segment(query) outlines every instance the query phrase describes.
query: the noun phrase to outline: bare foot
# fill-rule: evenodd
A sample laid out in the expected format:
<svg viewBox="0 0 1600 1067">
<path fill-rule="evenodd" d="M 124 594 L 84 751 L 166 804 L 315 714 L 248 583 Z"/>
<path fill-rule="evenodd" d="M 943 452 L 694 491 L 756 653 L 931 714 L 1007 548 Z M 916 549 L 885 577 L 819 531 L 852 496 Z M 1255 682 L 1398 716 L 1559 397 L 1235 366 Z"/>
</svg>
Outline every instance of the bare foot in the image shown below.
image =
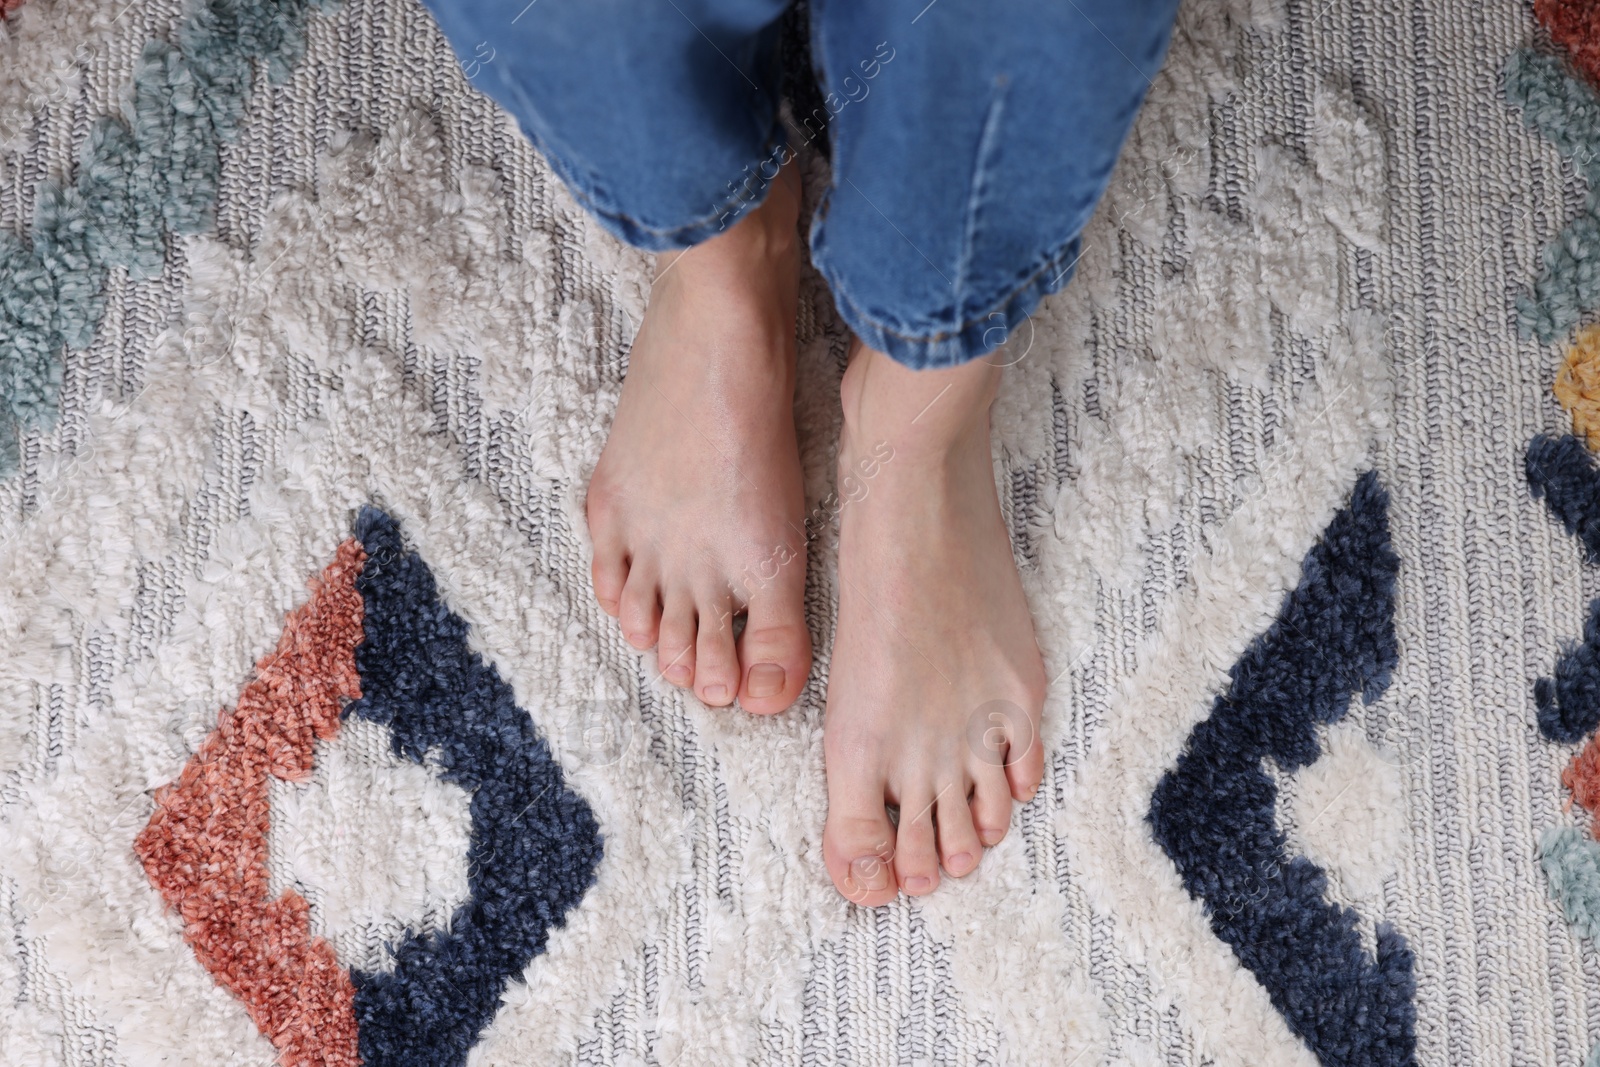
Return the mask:
<svg viewBox="0 0 1600 1067">
<path fill-rule="evenodd" d="M 842 385 L 845 428 L 840 473 L 860 485 L 841 512 L 839 616 L 829 675 L 824 741 L 829 797 L 823 852 L 830 875 L 844 896 L 863 906 L 887 903 L 900 891 L 919 896 L 936 888 L 943 870 L 957 878 L 976 869 L 984 847 L 999 843 L 1008 829 L 1013 801 L 1031 800 L 1043 773 L 1038 727 L 1045 687 L 1044 669 L 996 493 L 991 463 L 989 413 L 1001 371 L 981 359 L 952 370 L 910 372 L 879 352 L 858 346 Z M 898 826 L 888 816 L 887 805 L 898 806 Z"/>
<path fill-rule="evenodd" d="M 790 167 L 775 181 L 765 202 L 726 232 L 689 250 L 659 255 L 650 302 L 633 347 L 614 424 L 587 492 L 586 510 L 594 547 L 592 574 L 596 597 L 637 649 L 658 648 L 658 668 L 667 681 L 693 690 L 709 706 L 735 702 L 758 714 L 778 713 L 795 701 L 811 668 L 811 644 L 803 607 L 806 559 L 803 488 L 792 409 L 795 380 L 795 320 L 798 295 L 798 175 Z M 747 612 L 743 633 L 735 639 L 734 617 Z"/>
</svg>

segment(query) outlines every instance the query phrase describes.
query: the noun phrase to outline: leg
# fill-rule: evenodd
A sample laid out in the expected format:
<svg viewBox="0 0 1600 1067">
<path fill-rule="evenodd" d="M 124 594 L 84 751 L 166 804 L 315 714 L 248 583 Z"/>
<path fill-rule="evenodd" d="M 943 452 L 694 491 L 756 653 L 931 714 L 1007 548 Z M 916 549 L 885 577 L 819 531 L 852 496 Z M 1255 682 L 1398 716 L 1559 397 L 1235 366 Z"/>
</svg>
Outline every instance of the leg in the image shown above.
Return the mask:
<svg viewBox="0 0 1600 1067">
<path fill-rule="evenodd" d="M 1118 150 L 1163 52 L 1175 4 L 1167 0 L 1017 0 L 992 6 L 981 0 L 909 0 L 859 6 L 823 0 L 813 32 L 833 97 L 834 186 L 812 232 L 813 257 L 829 281 L 841 312 L 861 339 L 844 379 L 841 476 L 864 477 L 865 493 L 841 512 L 839 622 L 830 669 L 825 741 L 830 803 L 823 850 L 831 876 L 847 898 L 869 906 L 934 889 L 943 872 L 960 877 L 1007 832 L 1014 802 L 1031 800 L 1044 772 L 1038 725 L 1047 683 L 993 480 L 988 415 L 1004 360 L 980 359 L 1071 273 L 1079 233 L 1106 185 Z"/>
<path fill-rule="evenodd" d="M 616 418 L 587 494 L 595 597 L 641 651 L 658 646 L 661 678 L 694 690 L 703 702 L 772 714 L 792 704 L 809 674 L 811 648 L 802 608 L 806 566 L 802 484 L 792 412 L 799 252 L 797 175 L 776 165 L 785 146 L 777 115 L 776 22 L 789 0 L 684 0 L 642 6 L 615 0 L 490 0 L 430 0 L 472 79 L 511 110 L 586 208 L 623 240 L 661 252 L 648 308 L 632 347 Z M 735 616 L 748 614 L 736 640 Z"/>
<path fill-rule="evenodd" d="M 829 92 L 835 182 L 811 227 L 812 258 L 828 282 L 843 316 L 867 344 L 916 369 L 959 365 L 997 346 L 1046 294 L 1065 284 L 1077 255 L 1077 238 L 1104 192 L 1123 141 L 1164 54 L 1178 0 L 895 0 L 874 4 L 813 0 L 813 47 Z"/>
</svg>

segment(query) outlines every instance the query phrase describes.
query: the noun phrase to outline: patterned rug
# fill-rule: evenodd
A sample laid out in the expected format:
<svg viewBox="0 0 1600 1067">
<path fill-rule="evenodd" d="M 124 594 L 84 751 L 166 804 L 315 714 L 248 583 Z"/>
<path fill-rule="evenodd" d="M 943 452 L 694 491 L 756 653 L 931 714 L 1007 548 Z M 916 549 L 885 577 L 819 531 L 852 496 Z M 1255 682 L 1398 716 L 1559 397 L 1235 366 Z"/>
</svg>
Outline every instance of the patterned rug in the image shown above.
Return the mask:
<svg viewBox="0 0 1600 1067">
<path fill-rule="evenodd" d="M 1600 739 L 1600 33 L 1591 2 L 1191 0 L 1068 289 L 1008 340 L 995 469 L 1051 675 L 1045 785 L 976 876 L 874 911 L 847 906 L 822 870 L 821 714 L 836 597 L 833 455 L 846 333 L 814 274 L 803 283 L 799 420 L 815 530 L 807 600 L 820 662 L 796 710 L 767 721 L 707 708 L 663 684 L 591 602 L 582 503 L 643 309 L 649 262 L 590 224 L 501 112 L 477 95 L 416 0 L 1 1 L 0 46 L 0 1013 L 0 1065 L 921 1065 L 1600 1065 Z"/>
</svg>

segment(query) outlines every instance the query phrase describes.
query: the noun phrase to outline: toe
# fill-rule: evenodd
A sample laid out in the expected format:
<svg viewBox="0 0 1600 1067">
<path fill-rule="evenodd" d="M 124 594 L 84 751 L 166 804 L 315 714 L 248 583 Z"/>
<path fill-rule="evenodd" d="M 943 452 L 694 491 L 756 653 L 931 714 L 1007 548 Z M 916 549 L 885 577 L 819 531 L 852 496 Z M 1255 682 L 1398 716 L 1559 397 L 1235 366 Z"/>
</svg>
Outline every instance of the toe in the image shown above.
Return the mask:
<svg viewBox="0 0 1600 1067">
<path fill-rule="evenodd" d="M 932 790 L 905 793 L 909 802 L 903 802 L 900 809 L 894 866 L 900 887 L 907 895 L 916 896 L 931 893 L 937 886 L 939 879 L 939 863 L 935 827 L 935 796 Z M 952 786 L 950 792 L 956 792 L 956 787 Z"/>
<path fill-rule="evenodd" d="M 744 709 L 755 714 L 775 714 L 791 706 L 805 684 L 811 667 L 811 637 L 803 615 L 803 574 L 795 589 L 778 591 L 769 596 L 756 596 L 750 606 L 746 626 L 739 640 L 739 661 L 742 673 L 738 700 Z"/>
<path fill-rule="evenodd" d="M 1012 797 L 1007 777 L 1001 768 L 985 763 L 973 770 L 974 788 L 970 804 L 971 816 L 980 843 L 985 847 L 991 847 L 1001 841 L 1008 831 L 1011 815 Z"/>
<path fill-rule="evenodd" d="M 591 566 L 592 585 L 597 602 L 606 613 L 615 618 L 619 615 L 621 598 L 628 574 L 628 567 L 625 554 L 597 543 Z"/>
<path fill-rule="evenodd" d="M 1038 719 L 1036 714 L 1021 722 L 1012 724 L 1008 729 L 1008 747 L 1004 765 L 1011 795 L 1019 803 L 1026 803 L 1032 800 L 1042 780 L 1044 765 L 1044 752 L 1037 725 Z"/>
<path fill-rule="evenodd" d="M 733 633 L 733 618 L 731 601 L 726 597 L 708 597 L 700 600 L 698 610 L 698 632 L 695 655 L 694 689 L 701 701 L 710 706 L 725 706 L 732 703 L 737 694 L 739 678 L 738 664 Z"/>
<path fill-rule="evenodd" d="M 982 847 L 974 825 L 969 799 L 964 790 L 950 789 L 941 795 L 936 808 L 937 822 L 938 850 L 944 870 L 954 877 L 962 877 L 976 868 L 982 853 Z"/>
<path fill-rule="evenodd" d="M 686 593 L 674 593 L 666 598 L 659 633 L 657 670 L 665 680 L 676 686 L 687 687 L 693 682 L 697 633 L 694 600 Z"/>
<path fill-rule="evenodd" d="M 656 568 L 635 558 L 621 596 L 619 618 L 623 633 L 630 644 L 641 650 L 653 647 L 657 641 L 660 616 L 660 594 Z"/>
<path fill-rule="evenodd" d="M 898 895 L 894 869 L 896 833 L 885 808 L 885 783 L 880 773 L 860 765 L 830 760 L 827 771 L 829 801 L 823 841 L 824 863 L 838 891 L 854 904 L 871 907 L 889 903 Z"/>
</svg>

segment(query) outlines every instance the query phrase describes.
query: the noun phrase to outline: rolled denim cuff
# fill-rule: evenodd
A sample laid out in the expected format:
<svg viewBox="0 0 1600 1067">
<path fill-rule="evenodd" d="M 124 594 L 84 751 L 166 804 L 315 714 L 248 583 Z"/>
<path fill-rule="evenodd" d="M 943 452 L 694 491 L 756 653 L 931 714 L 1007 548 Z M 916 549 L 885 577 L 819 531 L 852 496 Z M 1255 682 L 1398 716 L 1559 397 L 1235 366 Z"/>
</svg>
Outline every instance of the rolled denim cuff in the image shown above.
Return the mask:
<svg viewBox="0 0 1600 1067">
<path fill-rule="evenodd" d="M 952 368 L 986 355 L 1007 342 L 1030 317 L 1042 298 L 1062 289 L 1070 279 L 1080 255 L 1081 240 L 1075 236 L 987 310 L 966 316 L 957 328 L 919 333 L 875 315 L 854 302 L 838 274 L 829 269 L 826 254 L 813 250 L 813 259 L 829 285 L 841 317 L 867 346 L 885 353 L 900 364 L 914 370 Z M 1024 353 L 1011 358 L 1026 358 Z"/>
<path fill-rule="evenodd" d="M 628 244 L 646 251 L 657 252 L 685 249 L 723 233 L 764 201 L 780 168 L 792 155 L 783 125 L 776 122 L 774 132 L 762 154 L 743 172 L 742 179 L 727 182 L 733 191 L 704 214 L 667 227 L 649 225 L 623 211 L 601 183 L 551 149 L 547 143 L 537 143 L 540 152 L 580 205 L 610 233 Z M 772 170 L 772 177 L 764 176 L 767 169 Z"/>
</svg>

